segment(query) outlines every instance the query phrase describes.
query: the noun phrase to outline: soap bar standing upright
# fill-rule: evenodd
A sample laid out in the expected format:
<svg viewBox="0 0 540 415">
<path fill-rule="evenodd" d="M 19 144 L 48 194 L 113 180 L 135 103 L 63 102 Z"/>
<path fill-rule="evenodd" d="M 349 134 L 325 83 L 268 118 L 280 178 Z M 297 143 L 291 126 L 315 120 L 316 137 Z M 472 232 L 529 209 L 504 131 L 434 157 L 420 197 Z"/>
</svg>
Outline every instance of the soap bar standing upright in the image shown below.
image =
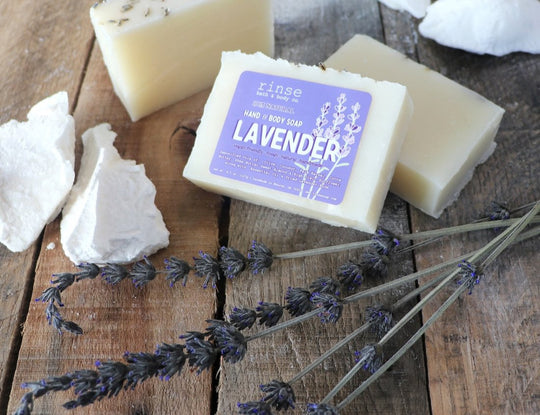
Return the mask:
<svg viewBox="0 0 540 415">
<path fill-rule="evenodd" d="M 271 0 L 142 0 L 136 1 L 111 0 L 97 3 L 90 9 L 90 17 L 115 91 L 134 121 L 211 86 L 219 70 L 220 59 L 222 50 L 240 49 L 246 52 L 260 51 L 272 56 L 274 45 L 273 20 Z"/>
<path fill-rule="evenodd" d="M 412 112 L 412 105 L 405 86 L 387 82 L 378 82 L 352 74 L 302 65 L 295 65 L 283 60 L 274 60 L 260 53 L 249 55 L 238 52 L 224 52 L 221 69 L 206 104 L 193 149 L 183 175 L 199 186 L 221 194 L 317 219 L 335 225 L 347 226 L 368 232 L 375 230 Z"/>
<path fill-rule="evenodd" d="M 350 71 L 377 79 L 398 82 L 406 86 L 413 100 L 415 109 L 392 182 L 390 190 L 429 215 L 439 217 L 443 210 L 453 202 L 471 178 L 476 165 L 485 161 L 495 149 L 494 138 L 498 129 L 504 110 L 483 97 L 436 72 L 407 58 L 398 52 L 365 35 L 356 35 L 344 45 L 325 62 L 328 67 Z"/>
</svg>

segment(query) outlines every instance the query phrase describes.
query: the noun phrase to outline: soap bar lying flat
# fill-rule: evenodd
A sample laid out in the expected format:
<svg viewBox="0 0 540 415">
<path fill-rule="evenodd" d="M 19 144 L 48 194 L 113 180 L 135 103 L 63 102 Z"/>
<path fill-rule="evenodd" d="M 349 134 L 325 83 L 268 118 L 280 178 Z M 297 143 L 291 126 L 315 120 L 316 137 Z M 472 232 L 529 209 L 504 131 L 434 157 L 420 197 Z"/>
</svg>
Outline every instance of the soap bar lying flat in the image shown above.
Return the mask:
<svg viewBox="0 0 540 415">
<path fill-rule="evenodd" d="M 352 74 L 302 65 L 295 65 L 283 60 L 274 60 L 260 53 L 249 55 L 238 52 L 225 52 L 222 57 L 222 66 L 206 104 L 193 149 L 183 175 L 199 186 L 221 194 L 317 219 L 335 225 L 346 226 L 369 232 L 375 230 L 412 112 L 412 104 L 404 86 L 388 82 L 378 82 Z"/>
<path fill-rule="evenodd" d="M 155 187 L 145 174 L 144 165 L 137 165 L 133 160 L 123 160 L 113 145 L 116 134 L 110 130 L 110 124 L 101 124 L 86 131 L 82 137 L 84 149 L 77 181 L 73 188 L 62 214 L 61 229 L 61 241 L 65 254 L 76 264 L 84 262 L 101 263 L 129 263 L 140 259 L 145 255 L 149 255 L 169 244 L 169 233 L 164 224 L 161 213 L 154 204 L 156 191 Z"/>
<path fill-rule="evenodd" d="M 398 52 L 366 36 L 356 35 L 326 61 L 328 67 L 350 71 L 377 79 L 398 82 L 406 86 L 414 102 L 414 112 L 393 179 L 390 190 L 429 215 L 439 217 L 443 210 L 458 198 L 459 193 L 471 178 L 476 165 L 485 161 L 495 149 L 494 138 L 498 129 L 504 110 L 481 96 L 434 71 L 407 58 Z"/>
<path fill-rule="evenodd" d="M 136 1 L 111 0 L 97 3 L 90 9 L 90 17 L 115 91 L 126 108 L 133 121 L 211 86 L 219 70 L 221 51 L 239 49 L 249 53 L 259 51 L 272 55 L 274 44 L 273 23 L 271 0 L 140 0 Z"/>
<path fill-rule="evenodd" d="M 75 175 L 74 170 L 75 127 L 73 118 L 69 115 L 68 96 L 66 92 L 59 92 L 36 104 L 28 113 L 28 121 L 22 122 L 12 120 L 0 126 L 0 242 L 12 251 L 17 252 L 27 249 L 38 237 L 47 223 L 53 220 L 59 213 L 73 184 Z"/>
</svg>

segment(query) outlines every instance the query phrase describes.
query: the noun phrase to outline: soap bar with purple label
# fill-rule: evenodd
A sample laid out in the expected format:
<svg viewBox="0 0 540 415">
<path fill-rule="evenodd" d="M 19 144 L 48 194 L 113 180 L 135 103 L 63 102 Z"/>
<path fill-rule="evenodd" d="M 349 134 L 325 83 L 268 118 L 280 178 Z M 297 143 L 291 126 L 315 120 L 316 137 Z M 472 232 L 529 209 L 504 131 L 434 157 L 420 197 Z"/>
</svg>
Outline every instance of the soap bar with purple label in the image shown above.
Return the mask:
<svg viewBox="0 0 540 415">
<path fill-rule="evenodd" d="M 319 67 L 293 64 L 281 59 L 274 60 L 261 53 L 249 55 L 238 52 L 223 52 L 220 71 L 206 104 L 193 149 L 184 171 L 184 177 L 205 189 L 235 198 L 317 219 L 333 225 L 345 226 L 369 232 L 375 230 L 412 113 L 412 103 L 404 86 L 388 82 L 379 82 L 353 74 Z"/>
</svg>

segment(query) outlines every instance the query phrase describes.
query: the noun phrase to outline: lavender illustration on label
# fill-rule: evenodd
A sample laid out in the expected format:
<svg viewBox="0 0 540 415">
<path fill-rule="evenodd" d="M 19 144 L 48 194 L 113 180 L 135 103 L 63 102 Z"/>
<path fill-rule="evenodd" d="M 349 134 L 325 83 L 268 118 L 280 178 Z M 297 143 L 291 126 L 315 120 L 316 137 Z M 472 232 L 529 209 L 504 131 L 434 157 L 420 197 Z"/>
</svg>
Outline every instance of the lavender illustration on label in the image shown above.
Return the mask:
<svg viewBox="0 0 540 415">
<path fill-rule="evenodd" d="M 331 125 L 325 129 L 324 127 L 328 124 L 327 116 L 332 105 L 327 101 L 321 108 L 321 112 L 316 121 L 312 134 L 315 140 L 319 137 L 324 137 L 327 141 L 327 148 L 332 149 L 324 153 L 329 154 L 329 158 L 316 158 L 310 157 L 307 163 L 295 163 L 304 173 L 299 196 L 314 200 L 316 200 L 322 190 L 329 180 L 336 169 L 342 167 L 347 167 L 351 163 L 343 161 L 351 154 L 351 147 L 356 141 L 355 137 L 361 130 L 361 126 L 355 124 L 359 117 L 359 113 L 361 106 L 357 101 L 351 108 L 351 113 L 347 115 L 348 123 L 343 127 L 344 133 L 343 135 L 340 128 L 345 121 L 345 113 L 348 108 L 344 105 L 347 101 L 346 94 L 342 92 L 337 98 L 337 105 L 334 106 L 333 120 Z M 305 185 L 311 166 L 316 166 L 316 177 L 324 174 L 324 178 L 316 188 L 313 180 L 308 190 Z"/>
<path fill-rule="evenodd" d="M 281 192 L 305 199 L 336 205 L 343 201 L 371 103 L 371 95 L 367 92 L 291 78 L 249 71 L 241 74 L 210 165 L 210 173 L 229 179 Z"/>
</svg>

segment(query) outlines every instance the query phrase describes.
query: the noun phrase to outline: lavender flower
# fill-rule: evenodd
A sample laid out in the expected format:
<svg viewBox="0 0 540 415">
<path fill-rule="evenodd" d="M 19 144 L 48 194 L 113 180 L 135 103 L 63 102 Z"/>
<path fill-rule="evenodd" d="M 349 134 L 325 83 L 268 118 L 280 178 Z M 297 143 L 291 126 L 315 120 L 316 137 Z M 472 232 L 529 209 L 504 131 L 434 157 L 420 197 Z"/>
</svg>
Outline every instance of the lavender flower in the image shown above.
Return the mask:
<svg viewBox="0 0 540 415">
<path fill-rule="evenodd" d="M 263 324 L 267 327 L 271 327 L 277 324 L 281 318 L 283 314 L 283 307 L 276 303 L 259 302 L 259 304 L 256 308 L 257 314 L 258 319 L 259 317 L 259 324 Z"/>
<path fill-rule="evenodd" d="M 278 380 L 274 380 L 269 383 L 261 385 L 260 386 L 261 391 L 266 394 L 262 400 L 268 403 L 274 408 L 279 411 L 283 410 L 287 410 L 290 408 L 295 409 L 295 395 L 293 390 L 290 384 Z"/>
<path fill-rule="evenodd" d="M 378 253 L 387 256 L 393 253 L 400 243 L 399 239 L 391 232 L 383 228 L 379 228 L 375 233 L 372 238 L 373 246 Z"/>
<path fill-rule="evenodd" d="M 467 261 L 463 261 L 457 265 L 460 269 L 459 274 L 460 279 L 456 282 L 460 285 L 465 285 L 469 290 L 469 295 L 471 294 L 473 289 L 475 285 L 479 284 L 480 280 L 483 275 L 477 268 L 475 265 Z"/>
<path fill-rule="evenodd" d="M 306 414 L 311 415 L 339 415 L 339 414 L 338 410 L 334 407 L 330 405 L 324 404 L 308 403 L 307 408 Z"/>
<path fill-rule="evenodd" d="M 157 348 L 155 354 L 161 357 L 161 361 L 162 365 L 158 372 L 160 379 L 167 380 L 181 371 L 186 361 L 185 346 L 180 344 L 173 344 L 161 343 Z"/>
<path fill-rule="evenodd" d="M 285 297 L 286 303 L 287 303 L 285 307 L 290 314 L 294 317 L 302 315 L 312 310 L 311 295 L 309 291 L 302 288 L 296 287 L 297 288 L 288 287 Z"/>
<path fill-rule="evenodd" d="M 102 362 L 97 360 L 95 364 L 98 372 L 97 385 L 101 396 L 111 398 L 109 397 L 117 396 L 124 387 L 130 369 L 127 365 L 121 362 L 110 361 Z"/>
<path fill-rule="evenodd" d="M 356 263 L 350 261 L 347 263 L 342 265 L 338 268 L 337 275 L 338 278 L 343 287 L 350 291 L 351 291 L 358 287 L 362 283 L 363 277 L 363 273 L 362 266 Z"/>
<path fill-rule="evenodd" d="M 220 263 L 221 268 L 223 273 L 229 278 L 234 278 L 243 271 L 246 267 L 247 263 L 247 259 L 240 252 L 233 248 L 229 247 L 222 246 L 219 251 Z"/>
<path fill-rule="evenodd" d="M 200 251 L 199 253 L 200 257 L 198 258 L 194 257 L 194 269 L 197 276 L 206 278 L 203 283 L 203 288 L 207 288 L 209 282 L 212 281 L 212 287 L 215 288 L 218 280 L 221 278 L 221 267 L 217 259 L 207 253 Z"/>
<path fill-rule="evenodd" d="M 248 264 L 253 274 L 263 273 L 270 268 L 273 262 L 273 255 L 272 251 L 261 242 L 253 241 L 247 255 Z"/>
<path fill-rule="evenodd" d="M 33 409 L 34 399 L 34 394 L 31 392 L 29 392 L 24 394 L 20 402 L 19 406 L 15 412 L 14 415 L 29 415 L 32 413 Z"/>
<path fill-rule="evenodd" d="M 237 406 L 239 410 L 239 414 L 244 415 L 272 415 L 271 409 L 270 405 L 263 401 L 251 401 L 253 402 L 237 403 Z"/>
<path fill-rule="evenodd" d="M 490 210 L 487 215 L 489 219 L 493 221 L 497 220 L 505 220 L 510 218 L 510 212 L 508 208 L 502 204 L 494 201 L 491 203 Z"/>
<path fill-rule="evenodd" d="M 231 363 L 237 363 L 243 359 L 247 351 L 247 341 L 241 332 L 231 324 L 227 322 L 219 320 L 207 320 L 210 325 L 207 330 L 209 334 L 209 339 L 214 341 L 225 361 Z"/>
<path fill-rule="evenodd" d="M 142 352 L 138 353 L 127 353 L 123 356 L 128 363 L 129 371 L 126 378 L 126 388 L 133 388 L 139 384 L 150 378 L 158 376 L 159 372 L 162 367 L 162 363 L 161 356 L 155 354 Z"/>
<path fill-rule="evenodd" d="M 75 280 L 80 281 L 84 279 L 95 279 L 100 273 L 100 269 L 98 265 L 91 263 L 82 263 L 78 265 L 77 266 L 77 267 L 82 270 L 74 275 L 78 278 Z"/>
<path fill-rule="evenodd" d="M 99 376 L 98 371 L 84 369 L 73 372 L 70 376 L 72 379 L 72 386 L 76 395 L 81 395 L 86 393 L 96 388 Z"/>
<path fill-rule="evenodd" d="M 394 324 L 392 313 L 381 305 L 375 305 L 366 307 L 365 314 L 365 318 L 366 322 L 370 323 L 370 331 L 374 332 L 380 339 L 391 329 Z"/>
<path fill-rule="evenodd" d="M 365 276 L 373 278 L 378 277 L 386 277 L 388 270 L 388 265 L 390 261 L 388 257 L 384 254 L 382 254 L 374 250 L 369 250 L 363 253 L 361 265 L 363 272 Z"/>
<path fill-rule="evenodd" d="M 188 275 L 192 267 L 185 261 L 173 256 L 169 258 L 164 260 L 166 267 L 166 280 L 171 282 L 170 283 L 171 288 L 178 281 L 182 280 L 182 286 L 186 286 Z"/>
<path fill-rule="evenodd" d="M 188 352 L 188 360 L 189 366 L 195 369 L 196 367 L 196 373 L 199 374 L 206 369 L 209 369 L 214 363 L 219 351 L 211 342 L 195 336 L 186 340 L 186 349 Z"/>
<path fill-rule="evenodd" d="M 51 280 L 51 283 L 56 285 L 60 292 L 62 292 L 70 286 L 75 282 L 75 275 L 72 273 L 59 273 L 57 274 L 53 274 L 53 275 L 56 279 Z"/>
<path fill-rule="evenodd" d="M 343 302 L 339 298 L 332 294 L 315 292 L 311 296 L 311 301 L 315 307 L 322 309 L 318 315 L 322 323 L 326 323 L 330 322 L 334 323 L 338 321 L 341 316 L 343 309 Z"/>
<path fill-rule="evenodd" d="M 36 298 L 35 301 L 48 302 L 54 303 L 55 301 L 61 308 L 64 304 L 62 303 L 61 296 L 61 291 L 58 287 L 54 286 L 55 287 L 50 287 L 44 290 L 40 297 Z"/>
<path fill-rule="evenodd" d="M 329 277 L 321 277 L 311 283 L 309 289 L 310 287 L 311 292 L 327 293 L 332 294 L 336 296 L 340 296 L 340 285 L 339 281 L 337 281 Z"/>
<path fill-rule="evenodd" d="M 373 373 L 381 367 L 382 363 L 382 358 L 377 351 L 375 345 L 367 345 L 359 351 L 355 352 L 356 359 L 357 363 L 362 362 L 363 369 L 371 373 Z"/>
<path fill-rule="evenodd" d="M 121 281 L 129 276 L 129 271 L 123 265 L 117 264 L 108 263 L 105 267 L 102 268 L 101 275 L 106 282 L 110 284 L 115 285 L 121 282 Z"/>
<path fill-rule="evenodd" d="M 135 287 L 139 288 L 144 286 L 151 281 L 156 277 L 156 270 L 154 266 L 145 255 L 144 261 L 140 261 L 134 264 L 132 269 L 130 273 L 130 276 L 135 286 Z"/>
<path fill-rule="evenodd" d="M 60 334 L 62 334 L 63 330 L 70 332 L 74 334 L 82 334 L 83 332 L 82 328 L 75 323 L 71 321 L 67 321 L 63 319 L 54 303 L 50 301 L 46 309 L 46 317 L 50 325 L 57 329 Z"/>
<path fill-rule="evenodd" d="M 229 315 L 229 321 L 239 330 L 243 330 L 252 327 L 255 322 L 257 318 L 257 314 L 255 310 L 250 309 L 246 308 L 240 308 L 234 307 L 232 311 Z"/>
</svg>

